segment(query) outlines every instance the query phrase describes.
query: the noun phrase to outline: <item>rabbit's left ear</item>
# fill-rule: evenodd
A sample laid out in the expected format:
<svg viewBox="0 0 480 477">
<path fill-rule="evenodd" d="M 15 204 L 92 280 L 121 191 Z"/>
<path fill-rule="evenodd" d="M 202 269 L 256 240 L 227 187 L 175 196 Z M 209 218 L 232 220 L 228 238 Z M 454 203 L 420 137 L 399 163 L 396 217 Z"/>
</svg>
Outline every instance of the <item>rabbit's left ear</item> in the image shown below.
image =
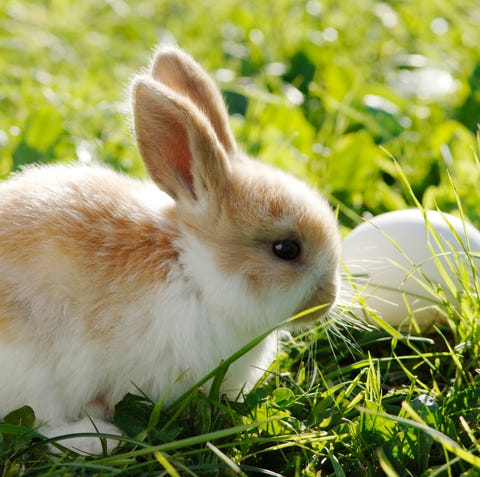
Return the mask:
<svg viewBox="0 0 480 477">
<path fill-rule="evenodd" d="M 230 170 L 227 154 L 218 139 L 211 124 L 190 100 L 177 94 L 169 88 L 146 77 L 139 77 L 133 82 L 132 87 L 135 132 L 140 152 L 151 177 L 159 187 L 179 202 L 194 202 L 202 197 L 213 196 L 217 201 L 223 196 L 222 192 L 229 182 Z"/>
<path fill-rule="evenodd" d="M 165 46 L 158 49 L 154 58 L 151 70 L 152 77 L 157 81 L 169 87 L 180 95 L 188 97 L 205 115 L 210 122 L 220 142 L 227 153 L 233 157 L 237 149 L 236 142 L 229 126 L 228 112 L 219 89 L 211 78 L 195 60 L 181 49 L 171 46 Z"/>
</svg>

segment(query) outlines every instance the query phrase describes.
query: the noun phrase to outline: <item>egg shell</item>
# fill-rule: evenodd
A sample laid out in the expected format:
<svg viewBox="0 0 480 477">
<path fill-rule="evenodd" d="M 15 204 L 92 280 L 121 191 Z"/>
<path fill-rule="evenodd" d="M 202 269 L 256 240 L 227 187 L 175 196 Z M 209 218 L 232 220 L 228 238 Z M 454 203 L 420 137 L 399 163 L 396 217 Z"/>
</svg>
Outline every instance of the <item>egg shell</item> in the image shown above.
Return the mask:
<svg viewBox="0 0 480 477">
<path fill-rule="evenodd" d="M 382 214 L 356 227 L 343 241 L 343 259 L 346 272 L 353 278 L 343 281 L 343 286 L 351 296 L 358 292 L 365 300 L 367 307 L 389 324 L 400 328 L 409 326 L 412 313 L 421 330 L 426 330 L 434 324 L 442 323 L 446 316 L 437 292 L 437 287 L 441 287 L 447 298 L 454 306 L 458 306 L 457 292 L 464 289 L 457 277 L 460 269 L 469 279 L 471 284 L 473 279 L 472 262 L 478 273 L 480 259 L 469 252 L 480 252 L 480 231 L 455 216 L 434 211 L 426 211 L 427 223 L 423 212 L 416 208 Z M 357 307 L 352 307 L 357 317 L 366 319 L 374 324 L 369 313 Z M 442 275 L 442 270 L 448 277 L 446 281 Z"/>
</svg>

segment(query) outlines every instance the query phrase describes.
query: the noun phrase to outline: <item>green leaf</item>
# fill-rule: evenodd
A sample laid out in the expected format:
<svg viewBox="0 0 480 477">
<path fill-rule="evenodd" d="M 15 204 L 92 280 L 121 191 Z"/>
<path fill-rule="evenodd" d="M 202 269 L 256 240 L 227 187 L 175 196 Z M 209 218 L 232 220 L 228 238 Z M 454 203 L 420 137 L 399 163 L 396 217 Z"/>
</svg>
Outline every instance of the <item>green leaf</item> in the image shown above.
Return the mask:
<svg viewBox="0 0 480 477">
<path fill-rule="evenodd" d="M 251 409 L 257 406 L 266 401 L 268 397 L 268 393 L 266 389 L 262 387 L 258 387 L 253 389 L 252 391 L 247 394 L 245 398 L 245 402 L 250 410 Z M 237 407 L 243 408 L 245 406 L 240 406 L 241 403 L 232 403 Z"/>
<path fill-rule="evenodd" d="M 27 145 L 32 148 L 45 153 L 57 140 L 64 128 L 62 118 L 58 110 L 51 106 L 46 106 L 31 114 L 27 121 L 24 133 L 24 139 Z"/>
<path fill-rule="evenodd" d="M 18 144 L 12 153 L 12 157 L 13 161 L 12 166 L 12 170 L 15 171 L 19 169 L 24 165 L 33 164 L 41 162 L 44 156 L 40 151 L 30 146 L 22 139 Z"/>
<path fill-rule="evenodd" d="M 24 406 L 7 414 L 4 418 L 4 423 L 8 424 L 21 426 L 33 429 L 35 422 L 35 414 L 33 410 L 30 406 Z"/>
<path fill-rule="evenodd" d="M 36 434 L 33 429 L 35 424 L 35 414 L 33 410 L 30 406 L 24 406 L 9 413 L 5 416 L 2 424 L 0 424 L 0 430 L 2 437 L 1 441 L 15 448 L 20 447 L 28 447 L 32 439 Z"/>
<path fill-rule="evenodd" d="M 343 101 L 346 97 L 352 93 L 352 86 L 355 82 L 356 77 L 356 73 L 355 69 L 348 69 L 335 65 L 331 65 L 326 71 L 322 71 L 318 74 L 324 82 L 326 91 L 330 98 L 332 98 L 337 101 Z M 327 107 L 329 103 L 327 102 Z"/>
<path fill-rule="evenodd" d="M 350 192 L 350 194 L 367 189 L 369 184 L 375 183 L 377 172 L 376 162 L 377 158 L 380 154 L 380 150 L 368 133 L 364 131 L 357 132 L 342 136 L 337 143 L 331 159 L 328 166 L 326 182 L 333 190 L 345 190 Z"/>
<path fill-rule="evenodd" d="M 56 109 L 50 106 L 46 106 L 31 114 L 26 121 L 22 134 L 18 143 L 12 152 L 12 170 L 17 170 L 25 165 L 37 163 L 45 163 L 52 162 L 58 159 L 58 154 L 70 154 L 68 143 L 63 143 L 64 150 L 60 152 L 56 150 L 62 142 L 62 138 L 64 131 L 62 119 L 60 115 Z"/>
<path fill-rule="evenodd" d="M 288 82 L 291 83 L 304 93 L 308 93 L 308 87 L 315 74 L 316 66 L 303 50 L 299 50 L 291 57 L 289 71 L 284 75 L 284 79 Z"/>
<path fill-rule="evenodd" d="M 115 425 L 125 433 L 128 437 L 133 437 L 138 435 L 147 429 L 152 409 L 152 405 L 150 401 L 144 397 L 135 395 L 128 393 L 121 401 L 115 405 L 114 420 Z"/>
<path fill-rule="evenodd" d="M 289 407 L 296 399 L 294 392 L 291 389 L 282 387 L 283 388 L 278 388 L 274 390 L 272 394 L 274 403 L 278 406 L 284 408 Z"/>
<path fill-rule="evenodd" d="M 382 416 L 384 410 L 380 403 L 372 401 L 366 400 L 363 406 L 370 412 L 362 413 L 361 416 L 361 424 L 360 429 L 361 435 L 365 442 L 366 443 L 371 446 L 380 446 L 389 441 L 396 435 L 396 423 L 389 419 Z"/>
</svg>

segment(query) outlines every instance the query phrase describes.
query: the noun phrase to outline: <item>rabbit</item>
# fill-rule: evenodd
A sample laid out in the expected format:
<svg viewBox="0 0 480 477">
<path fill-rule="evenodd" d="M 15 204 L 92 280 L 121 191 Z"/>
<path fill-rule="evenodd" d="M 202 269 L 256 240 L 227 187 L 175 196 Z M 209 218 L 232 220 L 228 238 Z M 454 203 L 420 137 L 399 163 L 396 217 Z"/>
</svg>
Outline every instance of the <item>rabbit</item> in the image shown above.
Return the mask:
<svg viewBox="0 0 480 477">
<path fill-rule="evenodd" d="M 28 166 L 0 184 L 0 417 L 24 404 L 34 408 L 41 432 L 48 437 L 80 432 L 121 434 L 112 422 L 115 403 L 138 387 L 155 401 L 167 391 L 169 403 L 248 342 L 298 312 L 322 304 L 321 310 L 298 320 L 294 326 L 308 326 L 333 306 L 338 295 L 340 240 L 335 214 L 323 197 L 300 180 L 249 157 L 239 149 L 229 126 L 228 113 L 220 91 L 212 79 L 190 55 L 176 46 L 159 46 L 149 69 L 134 77 L 130 87 L 134 135 L 150 180 L 135 179 L 100 165 L 62 164 Z M 277 333 L 273 333 L 231 366 L 223 383 L 222 393 L 234 398 L 251 389 L 272 362 L 277 348 Z M 84 436 L 60 442 L 83 453 L 102 453 L 102 443 L 97 436 Z M 117 441 L 107 441 L 110 451 Z"/>
</svg>

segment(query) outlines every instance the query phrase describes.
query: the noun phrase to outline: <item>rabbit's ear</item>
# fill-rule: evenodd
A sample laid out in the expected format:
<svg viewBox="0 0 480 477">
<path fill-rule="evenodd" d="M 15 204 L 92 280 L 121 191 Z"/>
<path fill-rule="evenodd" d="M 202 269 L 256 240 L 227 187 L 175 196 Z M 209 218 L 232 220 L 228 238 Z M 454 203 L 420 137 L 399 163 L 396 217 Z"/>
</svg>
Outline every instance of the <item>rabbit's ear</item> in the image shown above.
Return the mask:
<svg viewBox="0 0 480 477">
<path fill-rule="evenodd" d="M 221 94 L 215 83 L 196 61 L 182 50 L 171 46 L 165 46 L 157 50 L 152 66 L 152 77 L 157 81 L 164 84 L 181 95 L 188 97 L 205 115 L 210 122 L 220 142 L 228 154 L 233 155 L 237 148 L 235 140 L 229 126 L 227 110 Z"/>
<path fill-rule="evenodd" d="M 197 199 L 200 195 L 221 193 L 222 189 L 228 181 L 230 167 L 227 156 L 212 127 L 205 117 L 189 99 L 180 96 L 168 88 L 146 77 L 139 77 L 133 83 L 132 88 L 135 132 L 141 155 L 150 175 L 160 188 L 179 201 Z"/>
</svg>

